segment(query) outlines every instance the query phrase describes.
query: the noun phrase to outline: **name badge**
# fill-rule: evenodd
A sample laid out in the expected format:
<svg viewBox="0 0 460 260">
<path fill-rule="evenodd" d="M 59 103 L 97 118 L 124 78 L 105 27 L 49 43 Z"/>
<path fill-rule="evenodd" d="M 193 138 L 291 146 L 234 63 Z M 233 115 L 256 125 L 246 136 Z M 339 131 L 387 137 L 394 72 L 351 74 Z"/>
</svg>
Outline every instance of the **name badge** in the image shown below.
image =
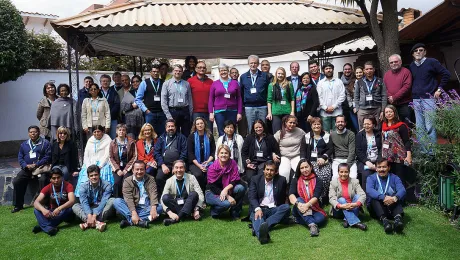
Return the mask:
<svg viewBox="0 0 460 260">
<path fill-rule="evenodd" d="M 124 164 L 123 161 L 120 161 L 120 167 L 123 167 Z"/>
<path fill-rule="evenodd" d="M 161 101 L 160 98 L 160 96 L 154 96 L 154 101 Z"/>
<path fill-rule="evenodd" d="M 317 152 L 312 152 L 311 155 L 311 157 L 317 157 Z"/>
<path fill-rule="evenodd" d="M 184 99 L 182 98 L 178 98 L 178 102 L 180 103 L 184 102 Z"/>
<path fill-rule="evenodd" d="M 253 94 L 257 92 L 256 88 L 251 88 L 250 91 L 251 94 Z"/>
<path fill-rule="evenodd" d="M 98 116 L 93 116 L 92 119 L 94 121 L 98 121 L 99 117 L 98 119 Z"/>
<path fill-rule="evenodd" d="M 35 152 L 31 152 L 30 155 L 30 159 L 32 159 L 36 158 L 36 153 Z"/>
<path fill-rule="evenodd" d="M 282 105 L 286 105 L 286 101 L 282 100 L 284 101 L 280 101 L 281 106 Z"/>
<path fill-rule="evenodd" d="M 263 157 L 263 152 L 257 152 L 256 155 L 258 157 Z"/>
<path fill-rule="evenodd" d="M 139 202 L 140 205 L 144 205 L 145 203 L 146 196 L 141 196 Z"/>
<path fill-rule="evenodd" d="M 373 99 L 372 95 L 366 95 L 366 101 L 372 101 Z"/>
<path fill-rule="evenodd" d="M 231 95 L 227 93 L 228 94 L 226 94 L 223 96 L 228 99 L 232 96 Z"/>
<path fill-rule="evenodd" d="M 389 145 L 390 144 L 387 143 L 383 144 L 382 148 L 383 147 L 385 149 L 389 149 Z"/>
<path fill-rule="evenodd" d="M 177 204 L 179 205 L 183 205 L 184 204 L 184 200 L 182 198 L 178 198 L 177 200 Z"/>
</svg>

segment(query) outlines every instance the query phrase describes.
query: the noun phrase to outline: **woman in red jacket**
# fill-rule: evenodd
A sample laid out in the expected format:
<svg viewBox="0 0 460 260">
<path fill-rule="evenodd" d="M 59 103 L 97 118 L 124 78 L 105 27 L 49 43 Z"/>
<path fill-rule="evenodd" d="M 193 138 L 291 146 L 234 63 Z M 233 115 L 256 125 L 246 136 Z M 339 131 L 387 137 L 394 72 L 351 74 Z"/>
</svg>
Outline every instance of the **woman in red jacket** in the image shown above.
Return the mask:
<svg viewBox="0 0 460 260">
<path fill-rule="evenodd" d="M 152 125 L 146 122 L 142 127 L 136 145 L 138 160 L 143 160 L 146 165 L 146 173 L 152 176 L 156 175 L 157 168 L 157 164 L 154 158 L 154 146 L 156 142 L 158 137 Z"/>
</svg>

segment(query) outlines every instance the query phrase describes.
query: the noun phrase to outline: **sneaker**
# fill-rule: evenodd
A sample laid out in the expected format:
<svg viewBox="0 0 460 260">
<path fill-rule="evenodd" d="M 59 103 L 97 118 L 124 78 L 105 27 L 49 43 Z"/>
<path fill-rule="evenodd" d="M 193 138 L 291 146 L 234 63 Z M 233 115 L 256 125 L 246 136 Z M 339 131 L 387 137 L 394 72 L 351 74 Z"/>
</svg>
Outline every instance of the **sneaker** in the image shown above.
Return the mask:
<svg viewBox="0 0 460 260">
<path fill-rule="evenodd" d="M 163 224 L 166 226 L 170 226 L 169 225 L 177 223 L 177 221 L 173 219 L 169 218 L 163 220 Z"/>
<path fill-rule="evenodd" d="M 140 220 L 137 225 L 139 227 L 144 228 L 148 228 L 149 226 L 149 222 L 147 221 Z"/>
<path fill-rule="evenodd" d="M 390 223 L 386 218 L 382 220 L 382 222 L 384 229 L 385 233 L 390 234 L 393 232 L 393 227 L 391 223 Z"/>
<path fill-rule="evenodd" d="M 83 232 L 84 231 L 87 229 L 88 229 L 88 227 L 87 223 L 83 223 L 79 224 L 79 226 Z"/>
<path fill-rule="evenodd" d="M 120 227 L 121 229 L 125 228 L 129 226 L 131 226 L 130 222 L 124 219 L 124 221 L 123 219 L 120 223 Z"/>
<path fill-rule="evenodd" d="M 401 218 L 402 217 L 395 217 L 394 224 L 394 231 L 398 233 L 401 233 L 402 232 L 404 228 L 404 224 Z"/>
<path fill-rule="evenodd" d="M 55 236 L 57 234 L 58 230 L 57 228 L 52 228 L 48 233 L 49 236 Z"/>
<path fill-rule="evenodd" d="M 362 223 L 358 223 L 352 226 L 355 227 L 363 231 L 366 231 L 367 229 L 367 225 L 366 225 Z"/>
<path fill-rule="evenodd" d="M 96 229 L 101 232 L 104 232 L 106 228 L 106 223 L 104 222 L 97 221 L 96 224 Z"/>
<path fill-rule="evenodd" d="M 348 220 L 343 220 L 343 223 L 342 224 L 344 228 L 349 228 L 350 226 L 348 222 L 346 221 Z"/>
<path fill-rule="evenodd" d="M 259 240 L 261 244 L 267 244 L 269 241 L 269 228 L 267 222 L 265 222 L 261 224 L 259 231 Z"/>
<path fill-rule="evenodd" d="M 36 227 L 35 225 L 32 231 L 35 235 L 36 234 L 42 231 L 41 227 L 37 225 Z"/>
<path fill-rule="evenodd" d="M 309 225 L 310 230 L 310 234 L 312 238 L 313 237 L 319 236 L 319 230 L 316 224 L 313 223 Z"/>
</svg>

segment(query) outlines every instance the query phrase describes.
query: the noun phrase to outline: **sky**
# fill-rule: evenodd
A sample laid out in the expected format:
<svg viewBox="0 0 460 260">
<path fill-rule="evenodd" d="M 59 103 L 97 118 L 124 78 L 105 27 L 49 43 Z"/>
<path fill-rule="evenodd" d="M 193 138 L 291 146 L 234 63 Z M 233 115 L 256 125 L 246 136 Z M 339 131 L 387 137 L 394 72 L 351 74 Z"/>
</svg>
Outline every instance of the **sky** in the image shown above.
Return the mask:
<svg viewBox="0 0 460 260">
<path fill-rule="evenodd" d="M 92 4 L 108 4 L 111 0 L 11 0 L 14 5 L 21 11 L 34 12 L 57 15 L 61 18 L 72 16 L 78 14 Z M 404 7 L 412 7 L 421 10 L 423 14 L 444 0 L 398 0 L 398 10 Z M 329 4 L 334 4 L 341 1 L 337 0 L 316 0 L 317 2 L 321 2 Z"/>
</svg>

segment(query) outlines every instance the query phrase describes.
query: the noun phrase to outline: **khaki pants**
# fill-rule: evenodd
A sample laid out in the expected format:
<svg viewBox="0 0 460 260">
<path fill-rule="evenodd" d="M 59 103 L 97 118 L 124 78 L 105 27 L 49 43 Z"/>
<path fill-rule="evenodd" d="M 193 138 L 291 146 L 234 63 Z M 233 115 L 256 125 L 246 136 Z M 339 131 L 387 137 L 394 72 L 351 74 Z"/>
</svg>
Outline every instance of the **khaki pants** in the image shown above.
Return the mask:
<svg viewBox="0 0 460 260">
<path fill-rule="evenodd" d="M 374 127 L 379 129 L 380 127 L 380 121 L 379 119 L 381 111 L 381 110 L 380 106 L 379 108 L 365 109 L 359 109 L 357 113 L 358 119 L 359 129 L 360 131 L 363 127 L 363 121 L 365 117 L 373 117 L 376 119 L 377 125 L 374 126 Z"/>
</svg>

